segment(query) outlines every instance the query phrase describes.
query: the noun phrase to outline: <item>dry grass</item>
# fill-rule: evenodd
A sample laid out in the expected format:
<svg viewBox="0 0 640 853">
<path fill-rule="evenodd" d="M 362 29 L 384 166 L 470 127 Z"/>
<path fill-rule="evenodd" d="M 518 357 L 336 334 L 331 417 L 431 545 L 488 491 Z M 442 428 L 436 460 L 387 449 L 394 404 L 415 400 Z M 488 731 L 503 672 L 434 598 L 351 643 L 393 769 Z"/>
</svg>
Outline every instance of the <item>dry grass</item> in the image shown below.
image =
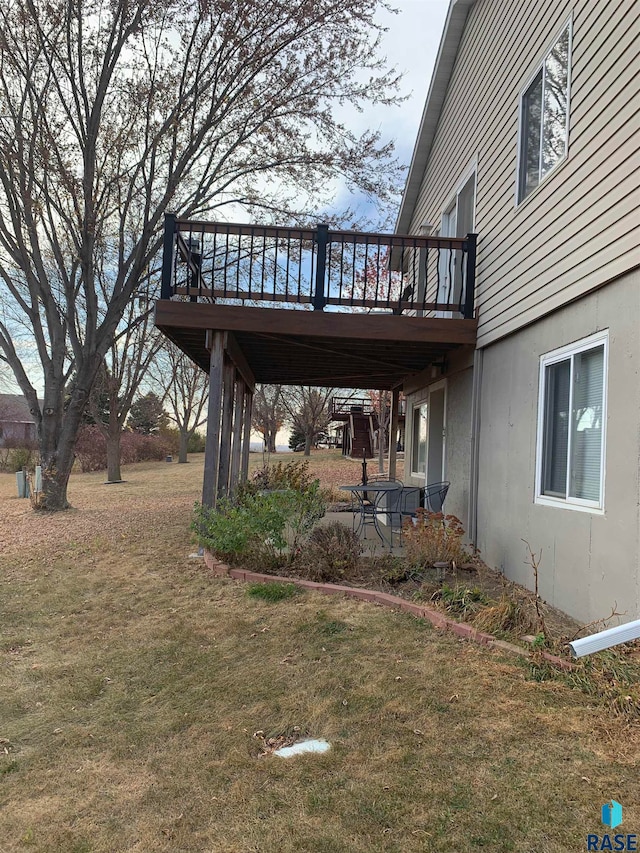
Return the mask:
<svg viewBox="0 0 640 853">
<path fill-rule="evenodd" d="M 527 682 L 522 666 L 494 652 L 438 634 L 419 621 L 363 603 L 303 594 L 273 603 L 250 597 L 242 585 L 208 576 L 199 561 L 190 561 L 189 518 L 201 484 L 201 462 L 187 466 L 148 464 L 127 468 L 124 486 L 104 486 L 100 475 L 76 475 L 69 491 L 74 510 L 59 516 L 35 514 L 14 497 L 15 478 L 0 475 L 0 697 L 0 850 L 75 853 L 183 851 L 358 853 L 362 851 L 514 851 L 548 853 L 585 850 L 587 832 L 599 832 L 599 808 L 612 795 L 625 806 L 625 830 L 633 832 L 640 822 L 640 784 L 635 767 L 640 737 L 580 692 L 560 684 Z M 264 737 L 288 736 L 295 728 L 333 743 L 328 754 L 285 760 L 261 754 Z"/>
</svg>

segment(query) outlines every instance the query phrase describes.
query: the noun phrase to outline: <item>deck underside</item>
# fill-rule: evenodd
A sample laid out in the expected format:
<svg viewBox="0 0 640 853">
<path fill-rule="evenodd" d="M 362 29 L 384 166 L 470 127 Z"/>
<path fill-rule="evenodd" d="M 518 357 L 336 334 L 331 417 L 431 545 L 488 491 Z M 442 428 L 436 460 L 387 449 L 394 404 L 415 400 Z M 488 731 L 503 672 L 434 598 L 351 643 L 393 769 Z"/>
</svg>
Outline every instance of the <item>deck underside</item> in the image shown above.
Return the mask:
<svg viewBox="0 0 640 853">
<path fill-rule="evenodd" d="M 162 300 L 156 303 L 155 325 L 208 373 L 209 368 L 208 331 L 228 332 L 229 347 L 235 352 L 234 361 L 243 363 L 245 371 L 258 383 L 320 386 L 342 388 L 372 388 L 381 390 L 400 388 L 405 380 L 433 364 L 443 364 L 452 349 L 475 346 L 477 321 L 469 319 L 431 318 L 377 313 L 355 313 L 267 308 Z"/>
</svg>

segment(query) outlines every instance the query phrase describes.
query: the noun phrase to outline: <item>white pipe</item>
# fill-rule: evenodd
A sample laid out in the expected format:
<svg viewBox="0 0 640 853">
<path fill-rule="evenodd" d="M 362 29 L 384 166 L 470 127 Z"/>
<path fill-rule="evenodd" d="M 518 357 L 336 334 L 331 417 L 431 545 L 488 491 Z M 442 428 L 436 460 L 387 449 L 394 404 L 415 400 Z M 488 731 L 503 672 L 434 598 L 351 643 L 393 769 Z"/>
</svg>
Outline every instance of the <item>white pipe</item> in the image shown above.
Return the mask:
<svg viewBox="0 0 640 853">
<path fill-rule="evenodd" d="M 569 643 L 570 648 L 573 656 L 577 658 L 603 650 L 622 643 L 628 642 L 633 640 L 640 639 L 640 620 L 636 620 L 619 626 L 607 629 L 587 637 L 579 639 Z"/>
</svg>

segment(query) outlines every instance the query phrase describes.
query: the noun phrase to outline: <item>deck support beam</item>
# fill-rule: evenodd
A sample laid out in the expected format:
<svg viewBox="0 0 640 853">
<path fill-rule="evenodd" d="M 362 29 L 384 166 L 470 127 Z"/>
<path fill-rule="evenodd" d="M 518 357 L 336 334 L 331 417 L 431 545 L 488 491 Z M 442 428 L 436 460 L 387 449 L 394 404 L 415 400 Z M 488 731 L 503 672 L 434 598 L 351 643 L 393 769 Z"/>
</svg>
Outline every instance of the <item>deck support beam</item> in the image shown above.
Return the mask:
<svg viewBox="0 0 640 853">
<path fill-rule="evenodd" d="M 222 425 L 221 429 L 218 486 L 217 491 L 218 498 L 227 497 L 229 490 L 232 426 L 234 402 L 234 392 L 235 366 L 228 360 L 224 365 L 223 374 Z"/>
<path fill-rule="evenodd" d="M 391 416 L 389 429 L 388 470 L 390 479 L 395 479 L 397 467 L 397 439 L 399 416 L 399 406 L 400 392 L 398 388 L 392 389 L 391 404 Z"/>
<path fill-rule="evenodd" d="M 245 387 L 244 400 L 244 405 L 243 424 L 244 432 L 242 442 L 241 482 L 245 482 L 248 478 L 250 443 L 253 396 L 251 388 Z"/>
<path fill-rule="evenodd" d="M 205 462 L 203 484 L 202 503 L 203 507 L 215 508 L 216 504 L 220 451 L 220 420 L 223 385 L 223 371 L 225 340 L 225 333 L 219 331 L 211 332 L 211 339 L 207 432 L 205 446 Z"/>
<path fill-rule="evenodd" d="M 236 382 L 235 393 L 235 399 L 233 419 L 232 440 L 231 463 L 229 490 L 231 497 L 235 494 L 239 482 L 242 457 L 243 420 L 243 416 L 245 405 L 245 382 L 242 378 L 238 378 Z"/>
</svg>

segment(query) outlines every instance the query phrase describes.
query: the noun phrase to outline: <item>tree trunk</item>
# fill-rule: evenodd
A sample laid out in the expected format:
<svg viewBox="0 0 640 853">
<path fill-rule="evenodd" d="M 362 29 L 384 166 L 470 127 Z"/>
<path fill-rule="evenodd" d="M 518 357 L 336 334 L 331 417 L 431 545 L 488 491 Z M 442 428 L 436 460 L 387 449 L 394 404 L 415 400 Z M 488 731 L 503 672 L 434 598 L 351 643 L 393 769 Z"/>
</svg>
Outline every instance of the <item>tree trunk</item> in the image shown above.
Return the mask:
<svg viewBox="0 0 640 853">
<path fill-rule="evenodd" d="M 42 416 L 38 428 L 43 494 L 41 508 L 51 511 L 59 511 L 69 508 L 67 493 L 68 482 L 75 459 L 74 448 L 79 429 L 88 400 L 91 387 L 101 360 L 100 356 L 96 356 L 77 377 L 76 386 L 71 396 L 66 412 L 64 412 L 64 381 L 58 376 L 46 376 Z"/>
<path fill-rule="evenodd" d="M 313 436 L 310 434 L 305 435 L 305 441 L 304 456 L 310 456 L 311 452 L 312 440 Z"/>
<path fill-rule="evenodd" d="M 266 445 L 268 453 L 276 453 L 276 434 L 273 430 L 269 430 L 269 431 L 266 437 Z"/>
<path fill-rule="evenodd" d="M 179 446 L 179 450 L 178 463 L 187 463 L 188 461 L 187 449 L 189 436 L 187 429 L 180 429 Z"/>
<path fill-rule="evenodd" d="M 68 509 L 70 505 L 67 498 L 67 491 L 68 481 L 73 465 L 74 457 L 73 450 L 64 449 L 60 454 L 57 450 L 41 452 L 42 480 L 43 497 L 41 508 L 52 511 Z"/>
<path fill-rule="evenodd" d="M 107 457 L 107 483 L 113 483 L 122 482 L 120 463 L 121 447 L 121 432 L 119 426 L 116 431 L 110 432 L 106 439 Z"/>
<path fill-rule="evenodd" d="M 40 462 L 42 469 L 42 499 L 41 508 L 51 511 L 57 511 L 69 508 L 67 493 L 68 482 L 75 458 L 74 449 L 77 433 L 86 402 L 86 394 L 83 399 L 78 396 L 71 401 L 63 421 L 63 394 L 57 382 L 53 381 L 48 388 L 45 384 L 45 396 L 42 417 L 38 428 L 39 438 Z"/>
</svg>

